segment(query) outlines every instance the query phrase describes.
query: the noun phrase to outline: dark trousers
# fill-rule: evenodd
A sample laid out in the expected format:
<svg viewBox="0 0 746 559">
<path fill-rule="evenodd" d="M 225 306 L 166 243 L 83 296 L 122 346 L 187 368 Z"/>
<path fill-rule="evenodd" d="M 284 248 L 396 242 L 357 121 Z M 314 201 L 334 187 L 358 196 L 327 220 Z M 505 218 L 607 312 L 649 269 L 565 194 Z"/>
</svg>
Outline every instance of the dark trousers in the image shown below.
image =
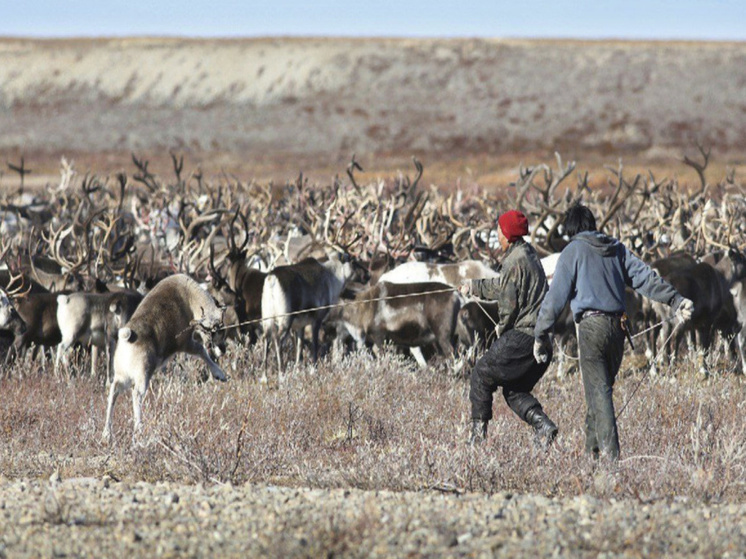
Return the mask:
<svg viewBox="0 0 746 559">
<path fill-rule="evenodd" d="M 471 376 L 470 399 L 472 407 L 472 419 L 488 421 L 492 419 L 493 393 L 501 386 L 507 405 L 525 422 L 527 411 L 541 404 L 530 392 L 547 370 L 549 363 L 536 363 L 533 354 L 534 337 L 516 330 L 509 330 L 496 340 L 474 366 Z"/>
<path fill-rule="evenodd" d="M 612 460 L 618 459 L 620 450 L 617 426 L 613 401 L 613 386 L 622 361 L 624 346 L 624 334 L 619 317 L 604 315 L 595 315 L 583 319 L 577 326 L 580 368 L 583 381 L 587 410 L 585 425 L 586 429 L 586 451 L 596 456 L 600 454 Z"/>
</svg>

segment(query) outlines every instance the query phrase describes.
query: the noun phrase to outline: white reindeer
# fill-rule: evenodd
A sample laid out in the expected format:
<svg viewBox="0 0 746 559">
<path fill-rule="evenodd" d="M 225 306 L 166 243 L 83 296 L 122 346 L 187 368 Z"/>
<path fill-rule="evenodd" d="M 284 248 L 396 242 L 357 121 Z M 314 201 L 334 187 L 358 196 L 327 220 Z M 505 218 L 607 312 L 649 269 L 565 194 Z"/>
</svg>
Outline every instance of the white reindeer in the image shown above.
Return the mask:
<svg viewBox="0 0 746 559">
<path fill-rule="evenodd" d="M 313 358 L 315 363 L 318 357 L 319 333 L 323 321 L 329 312 L 329 308 L 323 308 L 337 303 L 345 285 L 352 275 L 352 264 L 333 252 L 329 259 L 323 263 L 313 258 L 307 258 L 295 264 L 277 267 L 266 275 L 262 296 L 262 316 L 265 335 L 265 366 L 270 339 L 274 341 L 280 373 L 282 375 L 282 361 L 280 353 L 280 342 L 289 335 L 291 329 L 295 330 L 297 338 L 296 363 L 300 360 L 304 327 L 310 324 L 312 329 Z M 309 309 L 308 313 L 292 314 Z M 266 383 L 266 369 L 262 381 Z"/>
<path fill-rule="evenodd" d="M 401 264 L 381 275 L 378 281 L 399 284 L 434 282 L 444 283 L 456 287 L 468 279 L 487 278 L 497 277 L 498 273 L 489 266 L 478 260 L 466 260 L 456 263 L 408 262 Z"/>
<path fill-rule="evenodd" d="M 107 383 L 111 375 L 111 359 L 116 341 L 116 333 L 132 315 L 144 296 L 134 291 L 117 291 L 105 293 L 86 293 L 82 292 L 58 295 L 57 300 L 57 321 L 61 335 L 61 341 L 57 348 L 57 356 L 55 362 L 55 370 L 58 371 L 61 360 L 67 362 L 66 353 L 75 342 L 91 346 L 91 376 L 96 376 L 96 369 L 98 350 L 102 349 L 106 352 L 107 364 Z"/>
<path fill-rule="evenodd" d="M 475 260 L 466 260 L 461 262 L 453 263 L 406 262 L 381 275 L 378 281 L 396 284 L 410 284 L 432 282 L 439 282 L 457 289 L 465 280 L 495 278 L 499 273 L 481 261 Z M 426 362 L 420 346 L 410 346 L 409 350 L 413 358 L 422 366 Z"/>
</svg>

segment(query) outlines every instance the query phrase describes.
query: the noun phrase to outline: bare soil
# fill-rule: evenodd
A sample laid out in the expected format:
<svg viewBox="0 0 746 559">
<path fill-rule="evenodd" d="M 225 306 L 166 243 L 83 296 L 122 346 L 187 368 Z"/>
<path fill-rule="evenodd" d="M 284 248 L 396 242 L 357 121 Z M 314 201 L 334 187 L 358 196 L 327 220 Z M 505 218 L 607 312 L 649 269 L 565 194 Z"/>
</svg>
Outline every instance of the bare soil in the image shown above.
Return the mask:
<svg viewBox="0 0 746 559">
<path fill-rule="evenodd" d="M 503 186 L 515 177 L 518 164 L 552 159 L 554 151 L 582 162 L 592 173 L 623 158 L 626 164 L 667 174 L 681 171 L 680 158 L 699 142 L 716 150 L 712 162 L 722 166 L 742 164 L 746 138 L 746 43 L 730 43 L 355 39 L 256 39 L 208 40 L 142 38 L 136 39 L 0 40 L 0 151 L 7 161 L 18 162 L 24 155 L 37 183 L 54 180 L 61 154 L 77 161 L 80 169 L 109 174 L 130 167 L 130 153 L 149 157 L 167 173 L 170 165 L 169 150 L 182 154 L 209 177 L 226 171 L 244 179 L 287 181 L 302 171 L 314 180 L 326 182 L 335 174 L 343 174 L 353 152 L 369 175 L 412 171 L 410 156 L 416 155 L 426 164 L 426 180 L 443 187 L 473 183 L 486 187 Z"/>
</svg>

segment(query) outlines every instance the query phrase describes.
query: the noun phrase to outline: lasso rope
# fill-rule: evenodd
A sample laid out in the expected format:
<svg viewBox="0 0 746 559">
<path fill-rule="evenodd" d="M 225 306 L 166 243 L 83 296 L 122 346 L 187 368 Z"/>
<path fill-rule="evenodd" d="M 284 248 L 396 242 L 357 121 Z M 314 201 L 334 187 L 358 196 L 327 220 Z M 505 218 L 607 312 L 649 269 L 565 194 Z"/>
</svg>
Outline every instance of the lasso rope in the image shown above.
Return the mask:
<svg viewBox="0 0 746 559">
<path fill-rule="evenodd" d="M 216 331 L 230 329 L 276 319 L 303 314 L 340 307 L 379 301 L 426 296 L 435 294 L 452 292 L 458 290 L 455 288 L 448 288 L 446 289 L 434 290 L 408 294 L 397 295 L 368 299 L 347 301 L 300 310 L 251 320 L 238 323 L 234 325 L 224 326 L 216 329 Z"/>
<path fill-rule="evenodd" d="M 359 304 L 405 298 L 410 298 L 457 291 L 457 288 L 450 287 L 445 289 L 426 291 L 417 293 L 396 295 L 369 299 L 347 301 L 300 310 L 242 322 L 232 325 L 216 328 L 215 331 L 226 330 L 286 317 L 315 312 L 321 310 L 325 310 Z M 621 416 L 640 387 L 643 380 L 647 377 L 643 376 L 638 382 L 630 396 L 616 416 L 616 420 Z M 663 325 L 674 318 L 674 315 L 657 323 L 631 336 L 632 339 L 640 336 Z M 680 329 L 677 325 L 655 354 L 653 361 L 657 360 L 658 355 L 666 346 L 673 336 Z M 497 327 L 497 323 L 486 310 L 476 297 L 472 299 L 490 320 Z"/>
<path fill-rule="evenodd" d="M 632 340 L 644 334 L 661 326 L 665 323 L 669 321 L 675 317 L 670 317 L 665 319 L 633 335 L 629 336 Z M 570 360 L 577 361 L 580 357 L 573 356 L 566 353 L 558 345 L 558 348 L 564 357 Z"/>
<path fill-rule="evenodd" d="M 616 415 L 617 421 L 629 404 L 642 384 L 643 381 L 647 378 L 647 374 L 643 374 L 625 403 Z M 669 335 L 660 347 L 653 357 L 652 362 L 656 362 L 661 351 L 665 349 L 671 339 L 680 329 L 681 322 L 674 327 Z M 674 315 L 644 330 L 635 336 L 641 335 L 675 318 L 675 315 Z"/>
</svg>

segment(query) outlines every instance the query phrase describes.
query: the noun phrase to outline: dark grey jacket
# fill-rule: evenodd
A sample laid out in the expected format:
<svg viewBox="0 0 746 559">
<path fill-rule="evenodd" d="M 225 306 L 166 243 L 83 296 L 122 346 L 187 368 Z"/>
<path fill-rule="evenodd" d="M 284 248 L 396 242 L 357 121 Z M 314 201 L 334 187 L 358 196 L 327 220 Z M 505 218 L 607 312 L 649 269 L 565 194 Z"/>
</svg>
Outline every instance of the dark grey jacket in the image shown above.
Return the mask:
<svg viewBox="0 0 746 559">
<path fill-rule="evenodd" d="M 498 305 L 499 323 L 499 333 L 501 334 L 512 328 L 533 336 L 538 312 L 547 289 L 547 280 L 539 259 L 534 248 L 520 238 L 509 247 L 497 278 L 472 280 L 471 293 L 475 296 L 483 299 L 496 301 Z"/>
<path fill-rule="evenodd" d="M 535 337 L 540 338 L 550 331 L 568 300 L 576 323 L 585 311 L 592 310 L 614 313 L 625 312 L 625 286 L 629 286 L 644 296 L 676 308 L 683 298 L 670 284 L 660 278 L 657 273 L 629 251 L 617 240 L 597 232 L 583 232 L 575 236 L 562 252 L 558 261 L 551 286 L 542 304 L 535 330 Z"/>
</svg>

